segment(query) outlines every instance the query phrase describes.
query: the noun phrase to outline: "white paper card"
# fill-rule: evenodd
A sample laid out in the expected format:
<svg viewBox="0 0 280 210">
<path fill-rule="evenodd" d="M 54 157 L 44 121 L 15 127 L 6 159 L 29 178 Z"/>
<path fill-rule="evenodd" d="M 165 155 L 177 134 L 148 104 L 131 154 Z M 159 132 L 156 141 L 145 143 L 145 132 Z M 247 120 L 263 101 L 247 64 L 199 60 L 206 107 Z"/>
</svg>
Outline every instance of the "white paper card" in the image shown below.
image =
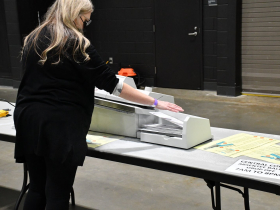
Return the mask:
<svg viewBox="0 0 280 210">
<path fill-rule="evenodd" d="M 264 162 L 258 161 L 246 160 L 240 159 L 231 166 L 224 171 L 226 171 L 230 172 L 257 176 L 269 178 L 273 178 L 280 179 L 280 166 L 279 164 L 275 164 Z"/>
<path fill-rule="evenodd" d="M 181 126 L 179 127 L 183 127 L 183 121 L 181 121 L 173 117 L 160 112 L 151 112 L 149 113 L 163 119 L 175 124 Z"/>
</svg>

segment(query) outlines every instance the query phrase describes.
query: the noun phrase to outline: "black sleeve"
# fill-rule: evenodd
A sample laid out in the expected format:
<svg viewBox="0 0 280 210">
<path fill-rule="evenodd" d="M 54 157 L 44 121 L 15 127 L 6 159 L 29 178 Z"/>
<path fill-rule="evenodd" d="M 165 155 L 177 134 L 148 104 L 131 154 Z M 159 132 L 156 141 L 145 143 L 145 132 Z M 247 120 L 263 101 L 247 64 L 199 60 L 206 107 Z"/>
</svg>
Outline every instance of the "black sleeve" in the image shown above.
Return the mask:
<svg viewBox="0 0 280 210">
<path fill-rule="evenodd" d="M 114 72 L 110 69 L 102 59 L 96 50 L 91 44 L 87 49 L 86 51 L 89 55 L 90 56 L 90 60 L 85 62 L 80 63 L 76 63 L 77 66 L 83 75 L 82 76 L 87 80 L 91 80 L 88 82 L 93 82 L 97 88 L 102 89 L 103 89 L 108 92 L 111 93 L 113 92 L 119 80 L 116 76 Z"/>
</svg>

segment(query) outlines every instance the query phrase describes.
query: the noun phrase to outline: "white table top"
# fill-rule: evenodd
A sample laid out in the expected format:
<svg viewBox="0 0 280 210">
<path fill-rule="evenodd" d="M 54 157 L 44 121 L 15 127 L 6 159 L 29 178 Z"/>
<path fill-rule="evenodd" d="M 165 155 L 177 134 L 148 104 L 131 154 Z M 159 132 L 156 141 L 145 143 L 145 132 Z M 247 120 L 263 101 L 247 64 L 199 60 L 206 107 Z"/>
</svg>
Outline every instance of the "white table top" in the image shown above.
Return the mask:
<svg viewBox="0 0 280 210">
<path fill-rule="evenodd" d="M 13 117 L 14 107 L 11 105 L 9 103 L 0 101 L 0 109 L 11 109 L 11 111 L 9 111 L 9 114 L 13 115 L 12 116 L 4 117 L 0 118 L 0 134 L 8 135 L 13 136 L 17 135 L 16 134 L 16 129 L 15 131 L 14 126 Z"/>
<path fill-rule="evenodd" d="M 154 160 L 156 161 L 163 162 L 199 169 L 216 172 L 223 174 L 233 174 L 229 172 L 224 171 L 230 166 L 240 159 L 251 160 L 255 160 L 260 161 L 260 160 L 252 158 L 246 156 L 242 156 L 235 158 L 228 157 L 224 156 L 214 153 L 200 150 L 196 149 L 188 149 L 188 150 L 176 148 L 141 142 L 130 141 L 129 140 L 121 140 L 110 143 L 94 149 L 101 152 L 109 152 L 115 154 L 120 154 L 124 156 L 128 156 L 137 158 Z M 211 131 L 214 138 L 213 140 L 217 140 L 233 135 L 240 133 L 244 133 L 261 136 L 277 139 L 280 139 L 280 135 L 275 135 L 259 133 L 227 129 L 211 127 Z M 238 177 L 247 177 L 251 179 L 257 180 L 261 180 L 265 182 L 276 184 L 280 186 L 280 180 L 278 179 L 268 178 L 256 176 L 240 174 L 235 173 L 234 175 Z"/>
<path fill-rule="evenodd" d="M 236 158 L 232 158 L 201 150 L 195 149 L 188 149 L 188 150 L 141 142 L 137 139 L 128 138 L 124 138 L 124 140 L 118 140 L 94 149 L 96 151 L 141 159 L 150 160 L 167 163 L 175 165 L 190 167 L 196 169 L 202 169 L 206 171 L 210 171 L 222 174 L 230 174 L 239 177 L 244 177 L 280 186 L 280 180 L 276 179 L 240 174 L 234 174 L 225 171 L 226 169 L 240 159 L 251 160 L 258 160 L 245 156 L 241 156 Z M 266 137 L 280 140 L 280 136 L 278 135 L 267 134 L 252 132 L 212 127 L 211 130 L 215 141 L 226 137 L 240 133 L 244 133 Z M 13 116 L 5 118 L 0 118 L 0 134 L 15 136 L 16 132 L 12 127 L 13 125 Z M 11 113 L 12 115 L 14 108 L 6 102 L 0 102 L 0 109 L 8 108 L 12 110 Z"/>
</svg>

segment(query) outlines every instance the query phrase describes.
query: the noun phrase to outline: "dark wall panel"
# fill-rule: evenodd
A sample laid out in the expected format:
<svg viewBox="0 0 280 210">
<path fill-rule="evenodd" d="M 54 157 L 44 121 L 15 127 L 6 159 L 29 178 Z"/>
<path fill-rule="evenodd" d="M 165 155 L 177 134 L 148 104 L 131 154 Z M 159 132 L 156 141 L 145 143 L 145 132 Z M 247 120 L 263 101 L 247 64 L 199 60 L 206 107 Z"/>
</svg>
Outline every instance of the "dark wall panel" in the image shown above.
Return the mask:
<svg viewBox="0 0 280 210">
<path fill-rule="evenodd" d="M 218 52 L 217 61 L 217 94 L 222 95 L 235 96 L 241 94 L 241 4 L 241 0 L 218 0 L 217 28 L 218 37 L 217 42 L 217 48 L 222 52 Z"/>
<path fill-rule="evenodd" d="M 109 66 L 117 73 L 121 67 L 126 67 L 130 66 L 143 77 L 147 78 L 150 83 L 145 85 L 153 85 L 155 73 L 155 38 L 153 30 L 154 20 L 154 5 L 153 0 L 145 0 L 141 1 L 131 0 L 120 0 L 116 1 L 112 0 L 93 0 L 93 4 L 95 5 L 95 10 L 92 16 L 93 23 L 85 33 L 86 35 L 91 41 L 106 62 L 110 57 L 113 57 L 113 64 Z"/>
<path fill-rule="evenodd" d="M 12 78 L 11 65 L 10 67 L 9 53 L 8 38 L 7 34 L 6 21 L 4 6 L 4 0 L 0 0 L 0 56 L 0 78 L 12 79 L 10 78 Z"/>
<path fill-rule="evenodd" d="M 85 34 L 93 43 L 105 61 L 112 57 L 115 63 L 109 66 L 116 72 L 122 67 L 126 67 L 130 65 L 151 83 L 145 85 L 154 85 L 155 69 L 155 35 L 153 29 L 155 15 L 154 14 L 154 0 L 93 0 L 96 9 L 92 16 L 93 23 L 90 26 Z M 201 0 L 203 3 L 203 41 L 204 75 L 203 77 L 205 89 L 212 89 L 218 90 L 218 93 L 228 95 L 228 93 L 235 94 L 241 82 L 240 54 L 241 40 L 240 42 L 241 32 L 237 30 L 240 28 L 241 18 L 241 0 L 218 0 L 218 6 L 208 6 L 208 0 Z M 6 58 L 1 55 L 0 62 L 0 66 L 5 66 L 0 68 L 0 77 L 9 78 L 16 81 L 21 81 L 22 72 L 19 61 L 19 54 L 21 47 L 23 37 L 31 32 L 38 24 L 38 10 L 42 17 L 54 0 L 0 0 L 0 9 L 2 9 L 0 16 L 1 38 L 1 53 L 4 52 L 10 55 Z"/>
<path fill-rule="evenodd" d="M 241 88 L 241 0 L 217 0 L 218 4 L 215 6 L 208 6 L 208 0 L 204 0 L 204 39 L 203 37 L 204 45 L 204 88 L 210 90 L 217 90 L 217 94 L 233 96 L 240 94 Z"/>
<path fill-rule="evenodd" d="M 203 46 L 204 64 L 203 68 L 204 72 L 204 89 L 209 90 L 216 90 L 217 84 L 217 6 L 209 6 L 208 4 L 208 0 L 204 0 L 203 3 Z"/>
<path fill-rule="evenodd" d="M 4 8 L 6 17 L 7 31 L 9 50 L 10 64 L 12 73 L 13 87 L 17 87 L 22 76 L 22 70 L 20 60 L 20 54 L 21 48 L 20 35 L 19 24 L 18 20 L 19 20 L 18 16 L 17 1 L 15 0 L 4 0 Z M 12 15 L 10 14 L 12 14 L 16 17 L 11 17 Z"/>
<path fill-rule="evenodd" d="M 55 0 L 17 0 L 17 4 L 19 19 L 19 23 L 20 27 L 19 27 L 21 35 L 21 41 L 27 35 L 34 29 L 38 26 L 39 22 L 38 17 L 38 11 L 39 13 L 40 21 L 42 21 L 44 16 L 47 11 L 48 7 L 50 7 L 54 1 Z"/>
</svg>

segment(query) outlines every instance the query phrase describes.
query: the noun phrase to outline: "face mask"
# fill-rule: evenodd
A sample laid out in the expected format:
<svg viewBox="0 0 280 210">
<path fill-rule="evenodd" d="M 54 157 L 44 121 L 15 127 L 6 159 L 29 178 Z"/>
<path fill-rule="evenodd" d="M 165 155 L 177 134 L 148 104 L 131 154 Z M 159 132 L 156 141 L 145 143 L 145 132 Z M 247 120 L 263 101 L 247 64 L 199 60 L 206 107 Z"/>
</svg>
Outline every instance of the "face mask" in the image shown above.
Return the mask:
<svg viewBox="0 0 280 210">
<path fill-rule="evenodd" d="M 91 25 L 89 24 L 93 21 L 91 20 L 86 20 L 86 18 L 83 22 L 83 19 L 81 17 L 80 15 L 80 17 L 83 23 L 83 28 L 85 28 L 89 25 Z"/>
<path fill-rule="evenodd" d="M 85 29 L 92 21 L 93 20 L 88 20 L 87 22 L 86 18 L 84 22 L 83 20 L 80 15 L 81 20 L 83 23 L 83 29 L 78 28 L 75 22 L 74 23 L 76 27 L 76 28 L 80 33 L 84 33 Z"/>
</svg>

